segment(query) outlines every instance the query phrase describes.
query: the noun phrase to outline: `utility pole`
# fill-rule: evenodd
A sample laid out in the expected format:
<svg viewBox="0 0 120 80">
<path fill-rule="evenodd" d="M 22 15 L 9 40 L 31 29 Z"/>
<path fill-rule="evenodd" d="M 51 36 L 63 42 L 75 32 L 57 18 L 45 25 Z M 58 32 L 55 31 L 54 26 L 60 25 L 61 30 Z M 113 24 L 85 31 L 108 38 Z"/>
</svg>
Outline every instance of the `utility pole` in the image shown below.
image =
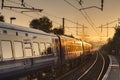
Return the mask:
<svg viewBox="0 0 120 80">
<path fill-rule="evenodd" d="M 103 32 L 102 28 L 103 28 L 101 23 L 101 30 L 100 41 L 102 41 L 102 30 Z"/>
<path fill-rule="evenodd" d="M 62 22 L 63 26 L 62 24 L 63 28 L 63 36 L 65 32 L 65 18 L 62 18 Z"/>
<path fill-rule="evenodd" d="M 76 35 L 81 36 L 82 36 L 83 39 L 85 37 L 83 36 L 87 36 L 89 35 L 85 35 L 85 28 L 88 28 L 83 25 L 81 26 L 83 27 L 78 27 L 78 22 L 76 27 L 65 27 L 68 28 L 76 28 Z M 79 31 L 77 30 L 82 29 L 82 35 L 79 35 L 78 33 Z"/>
<path fill-rule="evenodd" d="M 22 6 L 26 7 L 25 6 L 24 0 L 21 0 L 21 6 Z"/>
<path fill-rule="evenodd" d="M 104 7 L 103 3 L 104 5 L 104 0 L 101 0 L 101 11 L 103 11 L 103 5 Z"/>
<path fill-rule="evenodd" d="M 79 35 L 80 36 L 78 33 L 79 28 L 82 28 L 82 35 L 81 35 L 84 40 L 84 37 L 87 36 L 89 35 L 85 35 L 85 28 L 88 28 L 84 26 L 84 25 L 83 23 L 82 27 L 78 27 L 78 22 L 77 24 L 76 31 L 76 35 Z"/>
<path fill-rule="evenodd" d="M 107 27 L 107 38 L 108 36 L 108 23 L 105 25 L 107 25 L 106 29 Z"/>
<path fill-rule="evenodd" d="M 78 23 L 77 21 L 76 31 L 76 35 L 78 35 Z"/>
<path fill-rule="evenodd" d="M 109 35 L 109 28 L 115 28 L 113 27 L 108 27 L 109 23 L 106 23 L 106 27 L 103 27 L 102 23 L 100 27 L 97 28 L 101 28 L 101 37 L 104 37 L 102 36 L 103 28 L 105 28 L 107 29 L 106 36 L 107 38 Z"/>
<path fill-rule="evenodd" d="M 83 23 L 82 30 L 82 39 L 84 39 L 86 35 L 87 36 L 86 34 L 85 36 L 85 28 L 88 28 L 84 26 L 84 25 Z"/>
<path fill-rule="evenodd" d="M 118 18 L 118 26 L 120 23 L 120 18 Z"/>
<path fill-rule="evenodd" d="M 84 32 L 85 28 L 88 28 L 84 26 L 84 23 L 82 29 L 83 37 L 84 35 L 85 30 Z"/>
<path fill-rule="evenodd" d="M 4 5 L 4 0 L 2 0 L 1 7 L 2 10 Z"/>
<path fill-rule="evenodd" d="M 100 28 L 101 28 L 101 35 L 103 30 L 102 29 L 103 28 L 102 25 L 102 23 Z"/>
<path fill-rule="evenodd" d="M 65 32 L 65 28 L 75 28 L 76 30 L 76 35 L 77 35 L 81 36 L 77 33 L 79 32 L 79 28 L 82 28 L 82 38 L 83 36 L 87 36 L 89 35 L 84 35 L 85 33 L 85 28 L 87 28 L 87 27 L 78 23 L 79 22 L 76 23 L 70 20 L 66 19 L 66 20 L 71 22 L 77 25 L 75 26 L 77 27 L 65 27 L 65 18 L 62 18 L 62 22 L 63 32 L 63 36 Z M 83 27 L 78 27 L 78 25 L 82 26 Z"/>
</svg>

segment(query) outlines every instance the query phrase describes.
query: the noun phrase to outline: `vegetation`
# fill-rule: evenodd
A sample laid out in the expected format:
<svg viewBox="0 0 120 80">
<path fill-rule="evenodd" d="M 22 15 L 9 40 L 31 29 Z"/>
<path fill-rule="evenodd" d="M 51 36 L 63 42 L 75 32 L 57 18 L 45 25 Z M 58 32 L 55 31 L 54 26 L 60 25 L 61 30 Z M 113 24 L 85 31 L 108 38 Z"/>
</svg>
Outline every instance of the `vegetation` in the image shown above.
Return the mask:
<svg viewBox="0 0 120 80">
<path fill-rule="evenodd" d="M 0 15 L 0 20 L 1 22 L 5 22 L 4 17 L 3 15 Z"/>
<path fill-rule="evenodd" d="M 63 35 L 63 29 L 61 28 L 55 28 L 51 31 L 55 34 Z"/>
<path fill-rule="evenodd" d="M 120 53 L 120 27 L 119 25 L 116 29 L 115 27 L 115 35 L 114 33 L 113 39 L 108 39 L 108 43 L 101 48 L 104 48 L 107 52 L 108 50 L 108 53 L 116 55 L 119 55 Z"/>
<path fill-rule="evenodd" d="M 63 29 L 61 28 L 54 28 L 52 31 L 52 21 L 47 17 L 44 16 L 38 19 L 33 19 L 30 23 L 30 27 L 32 28 L 41 30 L 48 33 L 51 32 L 55 34 L 57 34 L 62 35 L 63 33 Z"/>
<path fill-rule="evenodd" d="M 52 28 L 52 21 L 50 21 L 50 19 L 45 16 L 42 17 L 38 19 L 33 19 L 30 23 L 30 27 L 36 29 L 42 30 L 46 32 L 50 32 Z"/>
</svg>

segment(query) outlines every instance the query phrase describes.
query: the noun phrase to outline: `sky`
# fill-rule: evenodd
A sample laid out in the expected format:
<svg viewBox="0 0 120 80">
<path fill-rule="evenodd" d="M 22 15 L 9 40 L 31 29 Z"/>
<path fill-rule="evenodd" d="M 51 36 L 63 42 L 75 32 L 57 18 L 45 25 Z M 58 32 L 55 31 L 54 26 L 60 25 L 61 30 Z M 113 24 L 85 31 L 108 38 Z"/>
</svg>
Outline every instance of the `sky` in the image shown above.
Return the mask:
<svg viewBox="0 0 120 80">
<path fill-rule="evenodd" d="M 114 21 L 115 20 L 117 20 L 120 17 L 120 10 L 119 9 L 120 8 L 119 2 L 120 3 L 120 0 L 104 0 L 104 7 L 103 7 L 103 11 L 100 10 L 96 8 L 90 8 L 90 9 L 87 9 L 83 11 L 82 9 L 83 14 L 82 15 L 80 10 L 77 10 L 77 9 L 81 9 L 81 7 L 80 4 L 77 1 L 79 1 L 79 0 L 65 0 L 67 1 L 73 5 L 77 8 L 76 10 L 74 7 L 73 7 L 63 0 L 24 0 L 25 1 L 25 6 L 27 6 L 27 7 L 31 7 L 31 6 L 35 8 L 38 8 L 38 9 L 43 9 L 43 11 L 42 12 L 28 12 L 23 14 L 22 13 L 19 13 L 21 10 L 18 9 L 9 9 L 9 8 L 4 8 L 0 10 L 1 13 L 1 15 L 4 15 L 5 16 L 5 22 L 10 23 L 10 17 L 16 17 L 16 20 L 15 20 L 12 23 L 16 25 L 25 26 L 25 27 L 29 27 L 29 24 L 32 19 L 39 18 L 43 16 L 47 16 L 53 22 L 53 27 L 55 28 L 55 27 L 60 27 L 62 25 L 62 18 L 65 18 L 65 34 L 71 35 L 71 34 L 75 36 L 79 37 L 84 34 L 82 33 L 83 32 L 82 29 L 80 25 L 83 25 L 86 26 L 87 28 L 84 29 L 85 31 L 84 33 L 85 35 L 89 36 L 89 38 L 93 38 L 93 39 L 97 37 L 99 39 L 98 37 L 103 36 L 105 37 L 107 34 L 107 29 L 106 28 L 103 28 L 102 33 L 101 33 L 101 29 L 100 28 L 97 28 L 101 26 L 101 23 L 102 25 L 105 25 L 105 24 Z M 101 0 L 82 0 L 84 2 L 82 4 L 83 7 L 97 6 L 97 7 L 101 7 Z M 21 4 L 20 0 L 6 0 L 4 1 L 4 5 L 6 5 L 6 6 L 16 6 L 16 7 L 21 7 L 20 3 Z M 114 35 L 114 29 L 113 28 L 109 28 L 109 31 L 108 31 L 109 33 L 108 33 L 109 37 L 112 37 Z M 86 15 L 85 15 L 87 13 L 87 14 L 92 22 L 90 22 L 90 24 L 88 22 L 85 18 Z M 118 24 L 118 21 L 115 22 L 115 23 L 108 25 L 108 27 L 113 27 L 116 26 L 116 24 Z M 0 4 L 1 4 L 2 0 L 0 0 Z M 76 27 L 79 27 L 77 30 Z M 93 24 L 93 25 L 90 25 L 90 24 Z M 84 11 L 86 12 L 85 14 Z M 83 14 L 85 15 L 84 17 Z M 79 36 L 77 36 L 78 34 Z M 93 37 L 94 35 L 95 37 Z M 77 25 L 80 24 L 80 25 Z M 106 27 L 106 26 L 103 26 Z"/>
</svg>

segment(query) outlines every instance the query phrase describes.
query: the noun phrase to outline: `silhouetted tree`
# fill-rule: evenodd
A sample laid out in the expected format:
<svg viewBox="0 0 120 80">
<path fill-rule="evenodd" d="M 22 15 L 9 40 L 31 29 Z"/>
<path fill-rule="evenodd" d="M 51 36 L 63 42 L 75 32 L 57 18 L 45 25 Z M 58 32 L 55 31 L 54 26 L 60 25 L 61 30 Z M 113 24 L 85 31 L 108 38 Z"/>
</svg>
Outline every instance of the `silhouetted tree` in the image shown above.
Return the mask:
<svg viewBox="0 0 120 80">
<path fill-rule="evenodd" d="M 107 49 L 108 53 L 112 53 L 114 50 L 114 54 L 120 54 L 120 27 L 119 25 L 116 29 L 115 27 L 115 33 L 113 37 L 113 39 L 109 40 L 108 44 L 106 44 L 106 49 L 107 47 L 106 51 Z"/>
<path fill-rule="evenodd" d="M 0 15 L 0 20 L 1 22 L 5 22 L 4 17 L 3 15 Z"/>
<path fill-rule="evenodd" d="M 119 25 L 116 29 L 115 27 L 115 31 L 116 31 L 113 38 L 114 45 L 115 51 L 116 49 L 116 54 L 120 54 L 120 27 Z"/>
<path fill-rule="evenodd" d="M 55 34 L 63 35 L 63 28 L 55 28 L 51 31 Z"/>
<path fill-rule="evenodd" d="M 30 23 L 30 27 L 33 28 L 45 31 L 46 32 L 51 32 L 52 25 L 52 21 L 50 21 L 50 19 L 45 16 L 42 17 L 38 19 L 33 19 Z"/>
</svg>

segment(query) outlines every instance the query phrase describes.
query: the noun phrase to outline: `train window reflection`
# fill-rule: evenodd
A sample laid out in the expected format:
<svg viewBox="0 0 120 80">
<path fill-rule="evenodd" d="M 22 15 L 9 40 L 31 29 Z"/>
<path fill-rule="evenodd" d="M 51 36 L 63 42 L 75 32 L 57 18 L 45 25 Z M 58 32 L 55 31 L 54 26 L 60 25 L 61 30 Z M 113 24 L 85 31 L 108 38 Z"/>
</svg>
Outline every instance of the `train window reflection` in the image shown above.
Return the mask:
<svg viewBox="0 0 120 80">
<path fill-rule="evenodd" d="M 24 45 L 25 48 L 31 48 L 31 43 L 29 42 L 25 42 Z"/>
<path fill-rule="evenodd" d="M 23 53 L 22 42 L 14 42 L 14 47 L 15 55 L 13 55 L 17 58 L 19 58 L 23 57 Z"/>
<path fill-rule="evenodd" d="M 40 46 L 41 55 L 45 55 L 46 54 L 45 45 L 44 43 L 41 43 Z"/>
<path fill-rule="evenodd" d="M 33 51 L 35 56 L 38 56 L 39 54 L 39 44 L 34 42 L 33 45 Z"/>
<path fill-rule="evenodd" d="M 32 56 L 32 50 L 30 49 L 25 49 L 25 57 L 29 57 Z"/>
<path fill-rule="evenodd" d="M 32 56 L 32 51 L 31 47 L 32 49 L 31 44 L 30 42 L 25 42 L 24 44 L 25 50 L 24 48 L 25 52 L 25 57 L 29 57 Z"/>
<path fill-rule="evenodd" d="M 12 58 L 13 57 L 12 53 L 12 49 L 11 42 L 9 41 L 1 41 L 2 52 L 3 54 L 3 58 Z"/>
<path fill-rule="evenodd" d="M 46 46 L 47 54 L 52 54 L 51 44 L 47 43 Z"/>
</svg>

